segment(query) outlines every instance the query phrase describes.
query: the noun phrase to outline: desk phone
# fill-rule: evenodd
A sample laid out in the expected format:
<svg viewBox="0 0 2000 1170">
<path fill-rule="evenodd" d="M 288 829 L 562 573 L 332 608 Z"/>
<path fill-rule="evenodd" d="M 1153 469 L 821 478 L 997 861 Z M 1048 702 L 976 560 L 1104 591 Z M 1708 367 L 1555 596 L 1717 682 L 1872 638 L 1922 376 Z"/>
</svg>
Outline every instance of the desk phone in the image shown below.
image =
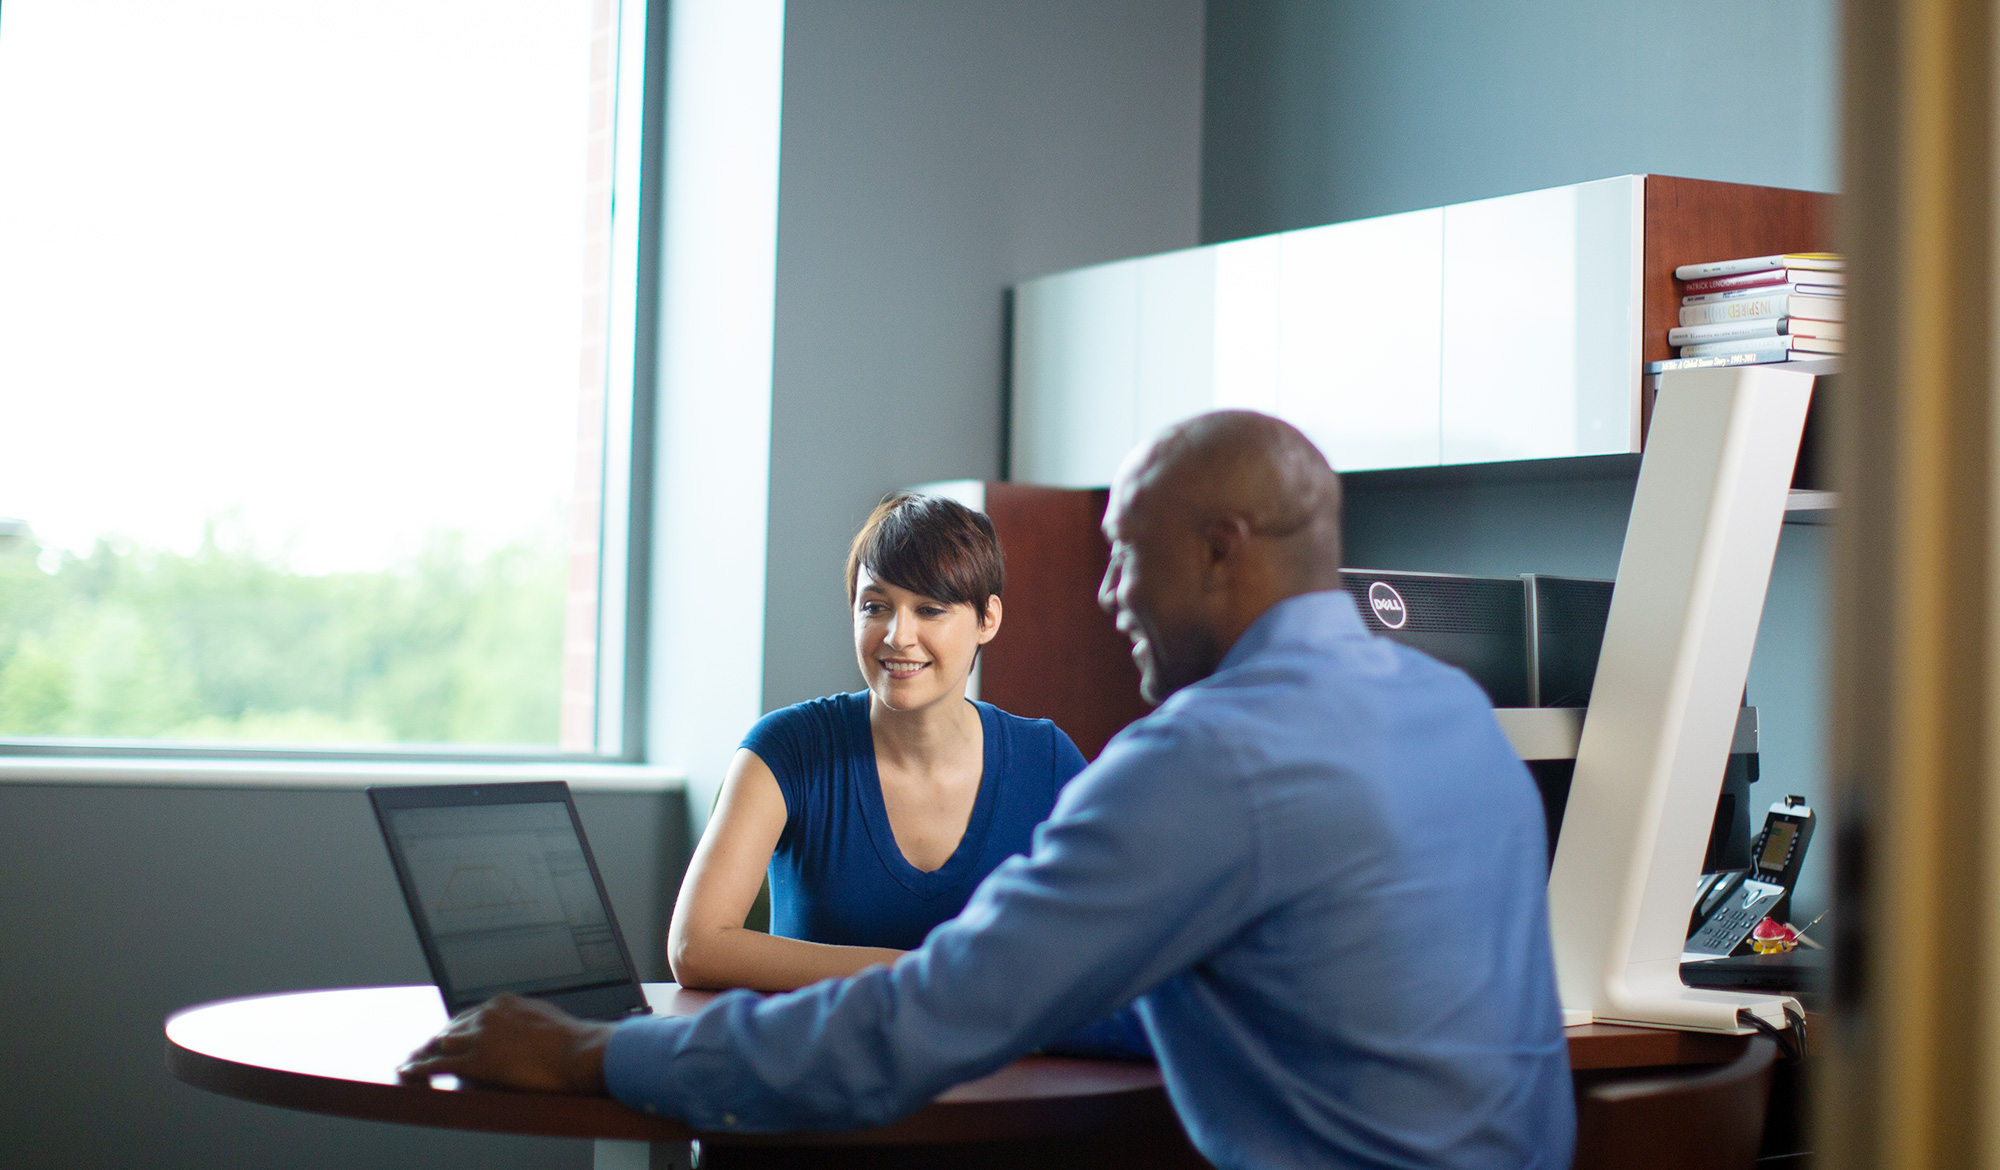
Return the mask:
<svg viewBox="0 0 2000 1170">
<path fill-rule="evenodd" d="M 1787 796 L 1783 802 L 1771 805 L 1765 825 L 1752 847 L 1752 867 L 1748 871 L 1712 878 L 1699 888 L 1689 937 L 1684 948 L 1684 960 L 1725 957 L 1734 952 L 1757 925 L 1776 908 L 1795 886 L 1813 827 L 1813 813 L 1799 796 Z"/>
</svg>

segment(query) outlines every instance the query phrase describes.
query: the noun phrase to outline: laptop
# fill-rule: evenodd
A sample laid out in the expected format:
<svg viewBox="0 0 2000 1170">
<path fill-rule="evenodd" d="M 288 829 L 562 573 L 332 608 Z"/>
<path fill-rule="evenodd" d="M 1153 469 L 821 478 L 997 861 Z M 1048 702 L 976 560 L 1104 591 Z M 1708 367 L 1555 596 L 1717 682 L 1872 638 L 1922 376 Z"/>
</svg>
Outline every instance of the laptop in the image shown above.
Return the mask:
<svg viewBox="0 0 2000 1170">
<path fill-rule="evenodd" d="M 433 978 L 453 1016 L 503 991 L 548 1001 L 579 1017 L 607 1021 L 650 1011 L 565 782 L 376 787 L 367 789 Z"/>
</svg>

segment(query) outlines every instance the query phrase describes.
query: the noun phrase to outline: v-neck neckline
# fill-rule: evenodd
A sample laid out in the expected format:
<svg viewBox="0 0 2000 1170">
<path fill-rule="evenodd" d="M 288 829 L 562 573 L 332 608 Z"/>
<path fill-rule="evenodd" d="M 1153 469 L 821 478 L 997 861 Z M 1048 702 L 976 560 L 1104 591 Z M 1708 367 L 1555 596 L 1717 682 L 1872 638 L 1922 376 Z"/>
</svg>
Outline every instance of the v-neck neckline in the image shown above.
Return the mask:
<svg viewBox="0 0 2000 1170">
<path fill-rule="evenodd" d="M 865 782 L 860 787 L 864 818 L 872 843 L 883 865 L 898 882 L 919 898 L 930 899 L 956 887 L 976 864 L 983 848 L 993 809 L 996 780 L 997 729 L 985 703 L 971 702 L 982 723 L 982 769 L 974 805 L 963 834 L 949 857 L 938 869 L 926 872 L 910 862 L 898 845 L 887 813 L 869 718 L 868 693 L 862 692 L 854 719 L 863 743 L 867 744 Z"/>
</svg>

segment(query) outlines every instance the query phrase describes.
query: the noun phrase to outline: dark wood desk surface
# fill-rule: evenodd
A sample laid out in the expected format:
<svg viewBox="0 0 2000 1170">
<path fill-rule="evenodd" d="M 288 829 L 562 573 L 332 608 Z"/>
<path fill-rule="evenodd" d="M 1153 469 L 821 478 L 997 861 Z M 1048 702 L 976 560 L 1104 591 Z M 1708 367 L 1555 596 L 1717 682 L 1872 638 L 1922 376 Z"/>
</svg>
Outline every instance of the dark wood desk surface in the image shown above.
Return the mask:
<svg viewBox="0 0 2000 1170">
<path fill-rule="evenodd" d="M 674 1120 L 649 1116 L 607 1099 L 457 1086 L 451 1078 L 439 1078 L 434 1087 L 401 1084 L 394 1070 L 407 1054 L 442 1027 L 448 1018 L 436 989 L 428 985 L 305 992 L 220 1002 L 178 1012 L 166 1022 L 166 1064 L 173 1076 L 199 1088 L 266 1104 L 370 1120 L 539 1135 L 676 1142 L 705 1137 L 733 1144 L 920 1144 L 998 1140 L 1157 1125 L 1171 1116 L 1158 1070 L 1150 1064 L 1032 1056 L 947 1091 L 929 1106 L 890 1126 L 835 1133 L 770 1135 L 702 1134 Z M 646 985 L 654 1011 L 666 1015 L 691 1015 L 716 996 L 667 984 Z"/>
<path fill-rule="evenodd" d="M 415 986 L 305 992 L 212 1003 L 178 1012 L 166 1021 L 166 1065 L 175 1077 L 201 1089 L 271 1105 L 369 1120 L 536 1135 L 671 1142 L 701 1139 L 734 1145 L 916 1145 L 1012 1140 L 1106 1131 L 1153 1132 L 1174 1124 L 1159 1072 L 1153 1065 L 1033 1056 L 947 1091 L 924 1109 L 890 1126 L 848 1132 L 774 1135 L 704 1134 L 675 1121 L 634 1111 L 608 1099 L 463 1087 L 441 1077 L 434 1088 L 399 1083 L 395 1066 L 447 1021 L 435 987 Z M 1725 1062 L 1740 1053 L 1746 1038 L 1610 1025 L 1588 1025 L 1567 1030 L 1573 1068 L 1587 1070 Z M 715 997 L 713 993 L 685 991 L 672 984 L 648 984 L 647 993 L 656 1013 L 690 1015 Z"/>
</svg>

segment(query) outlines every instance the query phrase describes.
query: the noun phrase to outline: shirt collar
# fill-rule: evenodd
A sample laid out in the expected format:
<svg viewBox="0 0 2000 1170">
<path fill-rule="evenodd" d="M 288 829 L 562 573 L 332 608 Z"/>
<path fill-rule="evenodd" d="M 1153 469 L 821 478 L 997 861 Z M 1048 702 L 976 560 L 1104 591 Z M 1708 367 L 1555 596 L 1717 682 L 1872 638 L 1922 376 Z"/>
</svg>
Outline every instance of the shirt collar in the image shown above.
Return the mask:
<svg viewBox="0 0 2000 1170">
<path fill-rule="evenodd" d="M 1218 670 L 1228 669 L 1277 644 L 1370 636 L 1357 611 L 1351 595 L 1342 587 L 1331 590 L 1294 595 L 1273 605 L 1257 618 L 1239 637 L 1218 665 Z"/>
</svg>

